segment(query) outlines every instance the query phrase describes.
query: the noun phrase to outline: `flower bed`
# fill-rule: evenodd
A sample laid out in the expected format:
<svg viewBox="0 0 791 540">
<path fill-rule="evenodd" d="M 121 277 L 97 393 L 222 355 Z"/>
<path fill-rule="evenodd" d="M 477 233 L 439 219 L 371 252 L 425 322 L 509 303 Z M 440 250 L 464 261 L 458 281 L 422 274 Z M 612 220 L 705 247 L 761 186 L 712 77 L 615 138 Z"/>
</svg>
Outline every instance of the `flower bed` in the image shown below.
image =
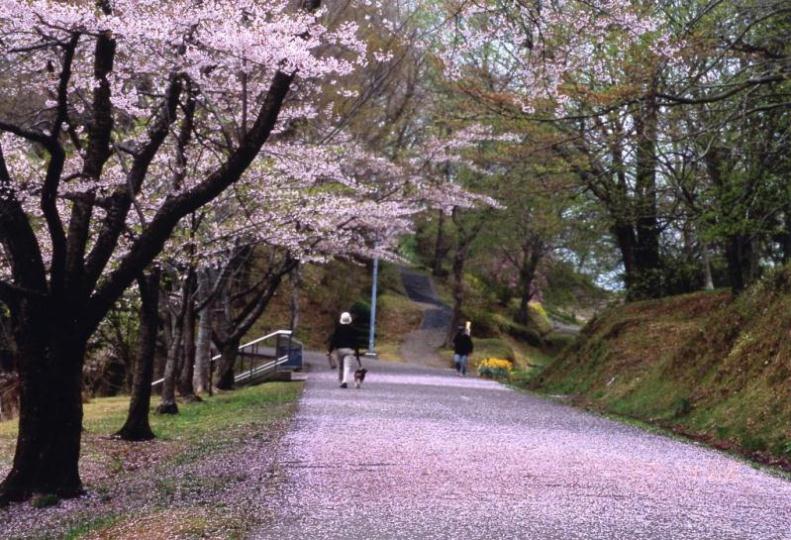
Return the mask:
<svg viewBox="0 0 791 540">
<path fill-rule="evenodd" d="M 500 358 L 487 358 L 478 364 L 478 374 L 482 377 L 497 379 L 505 379 L 509 378 L 513 366 L 511 360 Z"/>
</svg>

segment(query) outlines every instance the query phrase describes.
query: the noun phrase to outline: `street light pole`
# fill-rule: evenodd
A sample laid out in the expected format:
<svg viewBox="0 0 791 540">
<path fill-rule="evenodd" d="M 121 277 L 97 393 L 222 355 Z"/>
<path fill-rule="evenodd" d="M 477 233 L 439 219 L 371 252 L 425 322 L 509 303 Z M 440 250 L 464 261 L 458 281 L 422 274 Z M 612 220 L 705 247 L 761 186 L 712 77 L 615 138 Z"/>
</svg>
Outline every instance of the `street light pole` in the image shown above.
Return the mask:
<svg viewBox="0 0 791 540">
<path fill-rule="evenodd" d="M 373 263 L 372 287 L 371 294 L 371 302 L 370 317 L 368 350 L 365 356 L 377 356 L 375 349 L 376 314 L 377 306 L 378 273 L 379 269 L 379 258 L 375 256 Z"/>
</svg>

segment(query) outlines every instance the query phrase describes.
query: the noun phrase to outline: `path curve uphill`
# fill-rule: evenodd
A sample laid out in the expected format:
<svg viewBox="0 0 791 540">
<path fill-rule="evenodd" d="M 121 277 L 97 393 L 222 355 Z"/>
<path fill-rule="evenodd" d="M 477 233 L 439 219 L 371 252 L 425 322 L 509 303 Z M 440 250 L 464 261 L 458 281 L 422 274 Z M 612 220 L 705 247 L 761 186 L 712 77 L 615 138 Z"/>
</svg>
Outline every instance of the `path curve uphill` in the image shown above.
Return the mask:
<svg viewBox="0 0 791 540">
<path fill-rule="evenodd" d="M 704 447 L 653 434 L 556 403 L 514 391 L 491 381 L 457 376 L 451 371 L 404 364 L 368 361 L 369 377 L 362 389 L 338 389 L 336 374 L 326 369 L 326 359 L 316 355 L 293 428 L 284 438 L 276 467 L 279 487 L 267 507 L 275 512 L 272 521 L 254 537 L 262 539 L 506 539 L 755 540 L 791 540 L 791 483 Z"/>
<path fill-rule="evenodd" d="M 443 345 L 447 336 L 452 318 L 452 310 L 439 299 L 430 277 L 417 271 L 401 267 L 401 279 L 408 297 L 423 310 L 423 317 L 420 328 L 406 335 L 400 347 L 400 355 L 405 362 L 440 367 L 449 367 L 436 353 L 437 349 Z"/>
</svg>

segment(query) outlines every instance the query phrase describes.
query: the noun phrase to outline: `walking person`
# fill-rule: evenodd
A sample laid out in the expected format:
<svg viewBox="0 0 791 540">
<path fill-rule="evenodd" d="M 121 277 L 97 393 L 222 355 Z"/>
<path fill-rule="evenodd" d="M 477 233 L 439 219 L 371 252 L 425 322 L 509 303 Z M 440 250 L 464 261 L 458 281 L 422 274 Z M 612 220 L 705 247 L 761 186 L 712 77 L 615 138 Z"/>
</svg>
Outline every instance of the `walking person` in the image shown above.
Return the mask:
<svg viewBox="0 0 791 540">
<path fill-rule="evenodd" d="M 358 366 L 360 362 L 359 346 L 356 332 L 352 326 L 352 317 L 347 311 L 341 314 L 340 319 L 330 339 L 329 350 L 329 357 L 335 356 L 338 361 L 338 377 L 341 388 L 348 388 L 348 384 L 352 382 L 353 376 L 352 357 L 356 358 Z"/>
<path fill-rule="evenodd" d="M 469 329 L 464 326 L 459 326 L 457 333 L 453 340 L 454 350 L 454 362 L 456 370 L 460 375 L 465 376 L 466 374 L 469 357 L 472 353 L 474 348 Z"/>
</svg>

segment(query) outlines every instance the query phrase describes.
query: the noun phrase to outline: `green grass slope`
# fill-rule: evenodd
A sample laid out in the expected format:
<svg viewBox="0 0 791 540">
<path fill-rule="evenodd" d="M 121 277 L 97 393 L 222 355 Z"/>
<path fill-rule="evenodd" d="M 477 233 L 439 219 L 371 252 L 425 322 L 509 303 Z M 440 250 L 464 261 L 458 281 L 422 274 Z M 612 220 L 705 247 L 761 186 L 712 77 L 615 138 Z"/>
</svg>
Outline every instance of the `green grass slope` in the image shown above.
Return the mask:
<svg viewBox="0 0 791 540">
<path fill-rule="evenodd" d="M 791 266 L 772 273 L 758 284 L 734 299 L 726 292 L 698 293 L 613 307 L 594 319 L 584 330 L 578 342 L 529 382 L 531 387 L 551 394 L 569 394 L 578 403 L 611 413 L 651 422 L 726 449 L 735 450 L 761 460 L 791 466 Z"/>
<path fill-rule="evenodd" d="M 54 496 L 44 495 L 34 498 L 32 506 L 20 505 L 0 510 L 0 537 L 7 539 L 60 539 L 169 540 L 189 538 L 247 538 L 253 528 L 261 527 L 271 509 L 258 506 L 256 512 L 250 512 L 250 500 L 258 500 L 270 481 L 250 473 L 251 465 L 260 465 L 270 459 L 291 422 L 303 384 L 274 382 L 216 394 L 201 401 L 179 405 L 180 415 L 151 415 L 151 425 L 157 437 L 154 441 L 130 443 L 111 436 L 123 423 L 129 403 L 129 397 L 97 398 L 84 405 L 82 444 L 80 462 L 81 477 L 90 496 L 71 503 L 62 503 Z M 13 458 L 18 421 L 0 422 L 0 469 L 7 470 Z"/>
</svg>

